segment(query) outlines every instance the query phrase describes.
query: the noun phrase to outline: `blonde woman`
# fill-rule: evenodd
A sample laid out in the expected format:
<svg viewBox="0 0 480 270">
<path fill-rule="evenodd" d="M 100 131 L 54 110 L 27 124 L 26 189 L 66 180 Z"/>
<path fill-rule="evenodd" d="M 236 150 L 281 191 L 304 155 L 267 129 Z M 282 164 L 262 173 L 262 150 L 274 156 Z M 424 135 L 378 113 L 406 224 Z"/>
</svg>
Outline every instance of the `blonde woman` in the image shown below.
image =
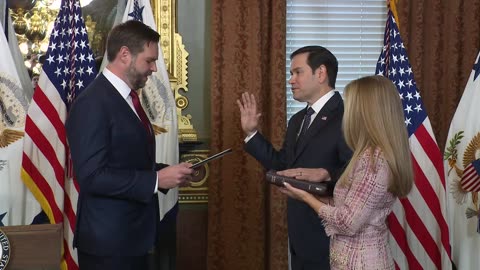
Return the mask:
<svg viewBox="0 0 480 270">
<path fill-rule="evenodd" d="M 404 124 L 402 107 L 398 92 L 392 82 L 381 76 L 369 76 L 350 82 L 345 89 L 345 110 L 343 124 L 343 132 L 347 143 L 354 152 L 351 160 L 335 187 L 333 204 L 329 205 L 327 200 L 319 200 L 311 194 L 286 184 L 282 192 L 296 199 L 303 201 L 316 211 L 323 221 L 326 233 L 331 237 L 330 250 L 330 259 L 331 269 L 394 269 L 394 264 L 388 244 L 388 227 L 386 220 L 396 199 L 407 195 L 413 186 L 413 172 L 410 155 L 407 131 Z M 293 169 L 280 172 L 285 175 L 299 174 Z"/>
</svg>

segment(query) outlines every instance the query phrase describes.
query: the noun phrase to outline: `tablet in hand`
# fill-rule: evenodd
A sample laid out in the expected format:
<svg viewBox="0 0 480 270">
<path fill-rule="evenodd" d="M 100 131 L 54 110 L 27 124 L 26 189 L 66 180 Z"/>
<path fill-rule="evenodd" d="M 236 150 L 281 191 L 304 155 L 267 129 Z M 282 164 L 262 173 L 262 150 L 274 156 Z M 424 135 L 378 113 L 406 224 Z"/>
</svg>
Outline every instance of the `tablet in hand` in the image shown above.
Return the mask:
<svg viewBox="0 0 480 270">
<path fill-rule="evenodd" d="M 220 158 L 227 154 L 232 152 L 232 149 L 230 148 L 223 151 L 209 157 L 192 165 L 190 168 L 195 169 L 203 165 L 204 164 L 216 159 Z"/>
</svg>

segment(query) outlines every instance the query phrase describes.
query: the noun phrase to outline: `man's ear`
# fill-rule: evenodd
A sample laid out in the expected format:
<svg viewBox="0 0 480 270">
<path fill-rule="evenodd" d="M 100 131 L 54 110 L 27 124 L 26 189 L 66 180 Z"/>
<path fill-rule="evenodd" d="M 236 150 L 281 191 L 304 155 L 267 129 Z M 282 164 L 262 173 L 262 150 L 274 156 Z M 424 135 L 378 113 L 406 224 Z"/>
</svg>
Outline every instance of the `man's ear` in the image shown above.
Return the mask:
<svg viewBox="0 0 480 270">
<path fill-rule="evenodd" d="M 117 55 L 119 59 L 122 63 L 127 64 L 130 62 L 131 58 L 131 53 L 128 47 L 124 46 L 122 46 L 119 51 Z"/>
<path fill-rule="evenodd" d="M 323 83 L 328 81 L 328 77 L 327 70 L 325 65 L 320 65 L 315 71 L 314 76 L 319 79 L 320 83 Z"/>
</svg>

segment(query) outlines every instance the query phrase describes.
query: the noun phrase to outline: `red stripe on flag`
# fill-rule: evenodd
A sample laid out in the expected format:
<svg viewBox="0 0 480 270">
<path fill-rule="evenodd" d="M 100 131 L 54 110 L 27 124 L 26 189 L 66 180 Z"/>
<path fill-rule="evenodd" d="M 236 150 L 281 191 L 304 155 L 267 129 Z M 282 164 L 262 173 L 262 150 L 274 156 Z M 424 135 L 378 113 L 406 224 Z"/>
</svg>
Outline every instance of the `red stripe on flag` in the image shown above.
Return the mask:
<svg viewBox="0 0 480 270">
<path fill-rule="evenodd" d="M 52 167 L 54 171 L 55 177 L 59 185 L 63 188 L 65 179 L 65 171 L 60 162 L 57 158 L 55 150 L 42 132 L 32 120 L 28 114 L 26 120 L 25 130 L 34 143 L 37 148 L 46 158 Z"/>
<path fill-rule="evenodd" d="M 22 167 L 33 180 L 33 184 L 35 184 L 38 188 L 47 201 L 52 212 L 54 220 L 50 222 L 55 223 L 59 223 L 63 221 L 63 213 L 59 208 L 55 200 L 55 197 L 51 188 L 44 177 L 41 174 L 36 167 L 31 161 L 28 156 L 24 152 L 22 162 Z"/>
<path fill-rule="evenodd" d="M 467 168 L 466 172 L 465 170 L 462 176 L 462 180 L 465 180 L 466 183 L 468 183 L 473 179 L 474 173 L 473 175 L 473 170 L 472 170 L 469 168 Z"/>
<path fill-rule="evenodd" d="M 473 171 L 475 171 L 471 169 L 474 167 L 469 166 L 464 172 L 461 180 L 462 186 L 465 190 L 469 190 L 468 189 L 470 185 L 476 181 L 474 181 L 475 177 L 474 177 L 476 174 L 474 176 Z"/>
<path fill-rule="evenodd" d="M 400 201 L 405 211 L 405 218 L 408 223 L 410 228 L 415 235 L 426 252 L 438 269 L 441 269 L 441 253 L 430 233 L 410 202 L 407 198 L 400 199 L 400 200 Z"/>
<path fill-rule="evenodd" d="M 444 190 L 446 189 L 445 183 L 445 179 L 443 163 L 442 156 L 438 146 L 434 140 L 432 135 L 428 132 L 422 123 L 415 131 L 414 135 L 421 144 L 424 151 L 432 163 L 435 167 L 438 174 Z M 428 122 L 428 117 L 427 120 Z"/>
<path fill-rule="evenodd" d="M 44 113 L 54 127 L 58 135 L 58 137 L 65 147 L 67 145 L 66 140 L 66 134 L 64 124 L 60 117 L 60 116 L 55 108 L 43 91 L 44 90 L 38 91 L 40 88 L 35 91 L 34 100 L 37 105 Z"/>
<path fill-rule="evenodd" d="M 478 179 L 478 176 L 474 167 L 470 164 L 466 169 L 463 174 L 462 179 L 462 183 L 465 183 L 465 187 L 466 186 L 473 181 L 474 183 L 474 179 Z M 463 184 L 462 185 L 463 187 Z"/>
<path fill-rule="evenodd" d="M 73 181 L 75 188 L 77 191 L 78 194 L 80 191 L 80 187 L 78 182 L 76 178 L 77 177 L 73 177 Z"/>
<path fill-rule="evenodd" d="M 66 216 L 69 221 L 70 229 L 71 227 L 72 232 L 75 232 L 76 214 L 73 209 L 69 194 L 65 193 L 64 202 L 64 211 Z"/>
<path fill-rule="evenodd" d="M 475 171 L 475 174 L 471 175 L 467 175 L 467 177 L 463 176 L 461 180 L 461 184 L 462 188 L 466 191 L 471 191 L 476 192 L 476 190 L 475 190 L 480 184 L 480 179 L 476 173 Z"/>
<path fill-rule="evenodd" d="M 389 228 L 395 240 L 407 259 L 408 264 L 410 269 L 422 269 L 422 268 L 416 257 L 413 254 L 409 246 L 407 241 L 405 232 L 402 227 L 394 213 L 391 213 L 388 217 L 388 222 Z M 397 263 L 395 267 L 398 267 Z"/>
<path fill-rule="evenodd" d="M 471 188 L 471 189 L 473 192 L 477 192 L 480 191 L 480 182 L 477 181 Z"/>
<path fill-rule="evenodd" d="M 78 270 L 79 268 L 75 262 L 70 251 L 69 245 L 68 241 L 64 238 L 63 244 L 64 242 L 64 247 L 68 247 L 69 248 L 64 248 L 64 258 L 67 265 L 67 269 L 70 270 Z"/>
<path fill-rule="evenodd" d="M 449 241 L 449 232 L 447 223 L 445 218 L 442 213 L 440 201 L 438 196 L 436 192 L 428 180 L 422 169 L 420 167 L 414 156 L 412 156 L 412 162 L 415 175 L 415 185 L 435 219 L 438 225 L 440 231 L 442 244 L 447 253 L 450 259 L 451 255 Z M 425 146 L 420 142 L 423 148 Z"/>
</svg>

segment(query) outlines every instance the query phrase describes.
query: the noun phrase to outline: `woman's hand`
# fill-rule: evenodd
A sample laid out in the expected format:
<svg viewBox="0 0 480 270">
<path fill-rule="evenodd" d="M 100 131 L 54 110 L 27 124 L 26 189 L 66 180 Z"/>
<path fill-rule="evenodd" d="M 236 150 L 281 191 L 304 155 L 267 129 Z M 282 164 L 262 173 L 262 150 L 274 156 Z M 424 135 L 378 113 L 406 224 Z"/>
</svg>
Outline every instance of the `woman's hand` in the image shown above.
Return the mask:
<svg viewBox="0 0 480 270">
<path fill-rule="evenodd" d="M 294 199 L 296 199 L 304 202 L 307 204 L 316 212 L 322 207 L 331 203 L 330 202 L 331 197 L 326 197 L 318 198 L 316 197 L 312 194 L 302 190 L 296 188 L 287 183 L 284 183 L 285 188 L 280 188 L 280 191 L 284 194 L 285 194 Z"/>
<path fill-rule="evenodd" d="M 309 193 L 300 189 L 296 188 L 285 182 L 284 184 L 284 188 L 280 188 L 280 191 L 284 194 L 285 194 L 294 199 L 295 199 L 306 202 L 309 198 L 309 197 L 313 197 L 311 198 L 315 199 L 312 194 Z"/>
</svg>

